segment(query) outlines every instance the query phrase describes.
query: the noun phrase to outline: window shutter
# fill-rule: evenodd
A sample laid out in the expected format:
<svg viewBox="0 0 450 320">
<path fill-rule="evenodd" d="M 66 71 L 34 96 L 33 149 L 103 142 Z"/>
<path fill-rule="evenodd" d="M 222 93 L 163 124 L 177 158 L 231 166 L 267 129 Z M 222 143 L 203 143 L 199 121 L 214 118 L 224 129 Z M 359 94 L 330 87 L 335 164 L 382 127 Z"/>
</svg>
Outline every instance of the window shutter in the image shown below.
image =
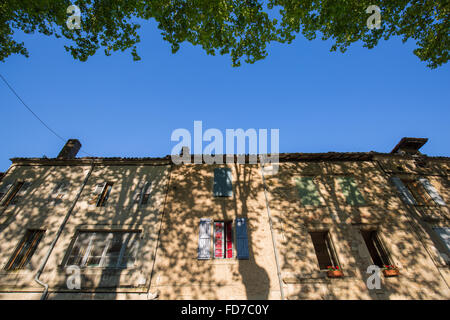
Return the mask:
<svg viewBox="0 0 450 320">
<path fill-rule="evenodd" d="M 69 186 L 70 184 L 67 182 L 62 182 L 59 188 L 58 195 L 58 197 L 62 199 L 68 192 Z"/>
<path fill-rule="evenodd" d="M 365 204 L 365 200 L 362 195 L 358 189 L 357 183 L 355 181 L 353 177 L 340 177 L 338 179 L 342 192 L 346 198 L 346 202 L 350 205 L 363 205 Z"/>
<path fill-rule="evenodd" d="M 302 177 L 296 179 L 296 184 L 297 190 L 301 200 L 301 204 L 304 205 L 320 206 L 322 203 L 322 199 L 314 182 L 312 177 Z"/>
<path fill-rule="evenodd" d="M 89 202 L 90 205 L 95 205 L 99 199 L 99 198 L 103 191 L 106 185 L 106 182 L 98 184 L 97 183 L 94 188 L 90 198 L 88 202 Z"/>
<path fill-rule="evenodd" d="M 142 195 L 144 184 L 144 182 L 139 182 L 139 183 L 134 193 L 133 198 L 133 203 L 140 203 L 141 199 L 142 199 Z"/>
<path fill-rule="evenodd" d="M 214 171 L 214 183 L 213 192 L 214 196 L 221 197 L 230 197 L 233 195 L 232 184 L 232 177 L 231 170 L 228 168 L 215 168 Z"/>
<path fill-rule="evenodd" d="M 211 219 L 202 219 L 200 220 L 199 231 L 199 237 L 198 254 L 198 258 L 199 260 L 210 259 L 210 252 L 211 230 Z"/>
<path fill-rule="evenodd" d="M 391 180 L 397 188 L 402 198 L 405 203 L 411 205 L 415 205 L 417 204 L 414 198 L 410 192 L 407 188 L 403 183 L 400 178 L 396 177 L 391 177 Z"/>
<path fill-rule="evenodd" d="M 247 225 L 246 218 L 237 218 L 236 221 L 236 232 L 237 254 L 237 258 L 240 259 L 249 259 L 248 237 L 247 236 Z"/>
<path fill-rule="evenodd" d="M 433 229 L 438 235 L 442 240 L 446 246 L 448 251 L 450 252 L 450 228 L 434 227 Z"/>
<path fill-rule="evenodd" d="M 431 184 L 429 180 L 425 178 L 420 178 L 419 180 L 422 184 L 425 189 L 433 200 L 439 205 L 444 206 L 446 205 L 445 201 L 441 198 L 439 194 L 432 184 Z"/>
<path fill-rule="evenodd" d="M 232 234 L 232 223 L 233 222 L 229 221 L 225 223 L 225 258 L 231 258 L 233 257 L 233 253 Z"/>
<path fill-rule="evenodd" d="M 11 201 L 11 204 L 18 204 L 22 201 L 26 194 L 31 184 L 30 182 L 24 182 L 20 188 L 17 193 Z"/>
<path fill-rule="evenodd" d="M 62 183 L 63 182 L 57 182 L 50 195 L 49 200 L 49 205 L 55 205 L 58 201 L 60 198 L 60 191 Z"/>
<path fill-rule="evenodd" d="M 152 188 L 152 184 L 151 182 L 147 182 L 143 188 L 143 194 L 141 198 L 141 204 L 147 204 L 148 200 L 149 199 Z"/>
<path fill-rule="evenodd" d="M 0 203 L 10 190 L 13 185 L 12 183 L 6 183 L 8 184 L 4 184 L 0 189 Z"/>
<path fill-rule="evenodd" d="M 224 256 L 224 236 L 225 238 L 224 229 L 224 222 L 214 222 L 214 258 L 223 258 Z"/>
</svg>

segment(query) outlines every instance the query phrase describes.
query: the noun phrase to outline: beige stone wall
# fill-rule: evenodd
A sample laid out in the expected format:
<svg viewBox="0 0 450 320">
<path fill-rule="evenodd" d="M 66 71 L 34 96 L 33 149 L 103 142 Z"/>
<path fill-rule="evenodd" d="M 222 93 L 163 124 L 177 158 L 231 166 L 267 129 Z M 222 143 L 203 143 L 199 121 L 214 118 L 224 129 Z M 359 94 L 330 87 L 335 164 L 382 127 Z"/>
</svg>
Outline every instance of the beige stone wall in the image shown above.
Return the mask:
<svg viewBox="0 0 450 320">
<path fill-rule="evenodd" d="M 160 245 L 158 249 L 156 271 L 151 288 L 159 289 L 161 299 L 281 299 L 272 242 L 259 167 L 258 165 L 228 165 L 232 172 L 233 186 L 233 198 L 213 198 L 214 165 L 184 165 L 174 167 L 171 174 L 171 179 L 166 210 L 163 222 Z M 234 220 L 238 217 L 247 217 L 250 260 L 223 259 L 197 260 L 197 253 L 199 234 L 199 223 L 201 218 L 210 218 L 214 220 Z"/>
<path fill-rule="evenodd" d="M 408 212 L 388 178 L 375 162 L 370 161 L 362 162 L 335 162 L 281 163 L 278 175 L 266 177 L 270 198 L 270 208 L 273 216 L 284 286 L 285 296 L 290 299 L 448 299 L 450 295 L 448 287 L 432 258 L 412 228 Z M 401 276 L 394 278 L 382 278 L 381 290 L 368 290 L 366 283 L 368 266 L 372 264 L 368 250 L 359 231 L 362 228 L 378 229 L 382 240 L 393 262 L 401 268 Z M 329 230 L 339 261 L 345 275 L 344 279 L 329 279 L 319 268 L 309 231 Z M 313 176 L 324 202 L 323 206 L 303 206 L 296 191 L 294 177 Z M 365 205 L 353 206 L 347 204 L 335 178 L 346 175 L 353 176 L 366 203 Z"/>
<path fill-rule="evenodd" d="M 449 227 L 449 206 L 406 206 L 389 180 L 392 175 L 403 177 L 427 177 L 446 202 L 450 205 L 449 161 L 432 160 L 425 167 L 410 159 L 380 156 L 373 161 L 318 161 L 281 163 L 278 174 L 265 176 L 269 208 L 267 207 L 260 165 L 231 164 L 217 165 L 167 165 L 118 163 L 113 165 L 96 164 L 52 253 L 40 280 L 50 285 L 49 299 L 146 299 L 158 290 L 160 299 L 280 299 L 281 295 L 268 209 L 272 218 L 276 251 L 278 255 L 284 296 L 288 299 L 450 299 L 450 270 L 442 255 L 446 249 L 433 231 L 432 227 Z M 0 185 L 19 180 L 33 183 L 20 203 L 0 209 L 0 299 L 39 299 L 42 288 L 33 279 L 39 266 L 90 169 L 90 165 L 18 165 L 11 168 Z M 82 269 L 82 292 L 67 289 L 66 259 L 77 230 L 139 230 L 141 234 L 139 254 L 133 267 L 117 271 L 94 268 Z M 208 218 L 219 221 L 234 220 L 239 217 L 247 218 L 250 260 L 222 259 L 198 260 L 197 254 L 200 218 Z M 393 263 L 400 267 L 400 277 L 382 279 L 381 289 L 369 290 L 366 285 L 367 267 L 373 263 L 360 233 L 360 229 L 377 229 Z M 345 278 L 329 279 L 319 268 L 309 231 L 329 230 Z M 26 269 L 12 272 L 2 270 L 27 229 L 46 229 L 45 235 Z M 217 166 L 231 168 L 233 180 L 233 198 L 217 198 L 213 196 L 214 170 Z M 295 185 L 295 177 L 312 176 L 323 201 L 316 206 L 302 204 Z M 351 205 L 347 203 L 336 178 L 352 176 L 365 201 L 365 205 Z M 105 207 L 90 206 L 88 201 L 96 184 L 106 181 L 115 183 Z M 131 201 L 139 181 L 154 181 L 149 203 L 141 207 Z M 65 179 L 72 184 L 61 204 L 52 205 L 50 196 L 55 184 Z"/>
<path fill-rule="evenodd" d="M 60 294 L 73 291 L 67 289 L 66 261 L 68 250 L 73 240 L 77 230 L 140 230 L 139 253 L 134 267 L 116 271 L 111 271 L 99 268 L 90 268 L 82 269 L 81 291 L 85 292 L 102 291 L 110 291 L 114 294 L 119 292 L 148 292 L 149 282 L 167 187 L 169 167 L 148 165 L 144 166 L 102 166 L 96 165 L 84 188 L 68 222 L 65 227 L 48 261 L 41 280 L 49 284 L 51 293 L 56 291 Z M 30 265 L 26 270 L 14 271 L 0 271 L 0 291 L 42 291 L 42 287 L 33 281 L 37 269 L 57 231 L 81 187 L 91 166 L 56 166 L 52 167 L 36 166 L 23 166 L 12 169 L 7 179 L 19 179 L 33 182 L 25 199 L 18 205 L 8 207 L 3 214 L 0 237 L 2 247 L 0 251 L 1 266 L 4 267 L 27 228 L 46 229 L 45 235 L 33 257 Z M 110 196 L 104 207 L 97 207 L 87 202 L 96 184 L 103 181 L 109 181 L 114 183 Z M 131 199 L 139 181 L 152 181 L 152 190 L 148 204 L 144 206 L 132 203 Z M 71 181 L 68 195 L 61 204 L 50 206 L 48 200 L 56 182 L 66 179 Z M 57 299 L 57 293 L 49 296 Z"/>
</svg>

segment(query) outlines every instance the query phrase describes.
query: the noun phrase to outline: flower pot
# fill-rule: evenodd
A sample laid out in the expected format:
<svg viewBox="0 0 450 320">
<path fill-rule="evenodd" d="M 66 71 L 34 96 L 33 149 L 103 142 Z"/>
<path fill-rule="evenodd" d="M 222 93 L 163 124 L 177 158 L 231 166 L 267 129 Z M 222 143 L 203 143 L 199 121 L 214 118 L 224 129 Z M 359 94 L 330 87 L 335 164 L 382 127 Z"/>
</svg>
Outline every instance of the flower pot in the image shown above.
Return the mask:
<svg viewBox="0 0 450 320">
<path fill-rule="evenodd" d="M 340 270 L 331 270 L 327 271 L 327 276 L 330 278 L 339 278 L 344 276 L 343 272 Z"/>
<path fill-rule="evenodd" d="M 385 277 L 394 277 L 399 275 L 399 270 L 397 269 L 387 269 L 383 270 L 383 273 Z"/>
</svg>

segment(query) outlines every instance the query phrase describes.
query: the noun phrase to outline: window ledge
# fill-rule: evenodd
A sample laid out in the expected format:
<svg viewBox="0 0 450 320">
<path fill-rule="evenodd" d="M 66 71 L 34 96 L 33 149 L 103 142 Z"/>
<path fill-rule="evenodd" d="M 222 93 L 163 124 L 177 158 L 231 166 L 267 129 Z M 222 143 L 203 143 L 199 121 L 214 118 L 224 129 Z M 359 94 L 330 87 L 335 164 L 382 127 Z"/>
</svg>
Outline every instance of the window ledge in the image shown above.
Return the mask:
<svg viewBox="0 0 450 320">
<path fill-rule="evenodd" d="M 235 258 L 230 258 L 232 259 L 215 259 L 201 260 L 197 260 L 204 262 L 209 265 L 231 265 L 238 264 L 239 262 L 239 260 Z"/>
</svg>

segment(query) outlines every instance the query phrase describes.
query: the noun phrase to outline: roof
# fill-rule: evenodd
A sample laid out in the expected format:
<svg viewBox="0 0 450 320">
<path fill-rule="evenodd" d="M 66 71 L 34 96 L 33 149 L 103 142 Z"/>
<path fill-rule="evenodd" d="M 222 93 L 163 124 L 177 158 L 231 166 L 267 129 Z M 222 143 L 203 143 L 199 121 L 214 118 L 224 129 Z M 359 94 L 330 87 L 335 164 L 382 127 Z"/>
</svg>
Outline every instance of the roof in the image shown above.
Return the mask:
<svg viewBox="0 0 450 320">
<path fill-rule="evenodd" d="M 137 164 L 162 165 L 168 165 L 172 164 L 171 156 L 167 155 L 163 157 L 85 157 L 70 159 L 46 158 L 23 158 L 19 157 L 9 159 L 16 164 L 26 164 L 30 165 L 34 164 L 45 165 L 84 165 L 93 163 L 98 164 L 126 164 L 130 165 Z M 372 151 L 368 152 L 338 152 L 316 153 L 279 153 L 279 162 L 315 161 L 367 161 L 374 160 L 374 157 L 382 157 L 408 159 L 413 160 L 417 159 L 418 155 L 412 155 L 393 153 L 382 153 Z M 450 161 L 450 157 L 431 157 L 424 155 L 419 155 L 422 159 Z M 216 155 L 216 157 L 223 156 L 223 163 L 228 162 L 225 160 L 232 158 L 232 162 L 237 162 L 238 155 Z M 245 157 L 245 163 L 249 163 L 249 154 L 245 155 L 240 155 Z M 191 155 L 191 163 L 194 163 L 194 155 Z"/>
</svg>

